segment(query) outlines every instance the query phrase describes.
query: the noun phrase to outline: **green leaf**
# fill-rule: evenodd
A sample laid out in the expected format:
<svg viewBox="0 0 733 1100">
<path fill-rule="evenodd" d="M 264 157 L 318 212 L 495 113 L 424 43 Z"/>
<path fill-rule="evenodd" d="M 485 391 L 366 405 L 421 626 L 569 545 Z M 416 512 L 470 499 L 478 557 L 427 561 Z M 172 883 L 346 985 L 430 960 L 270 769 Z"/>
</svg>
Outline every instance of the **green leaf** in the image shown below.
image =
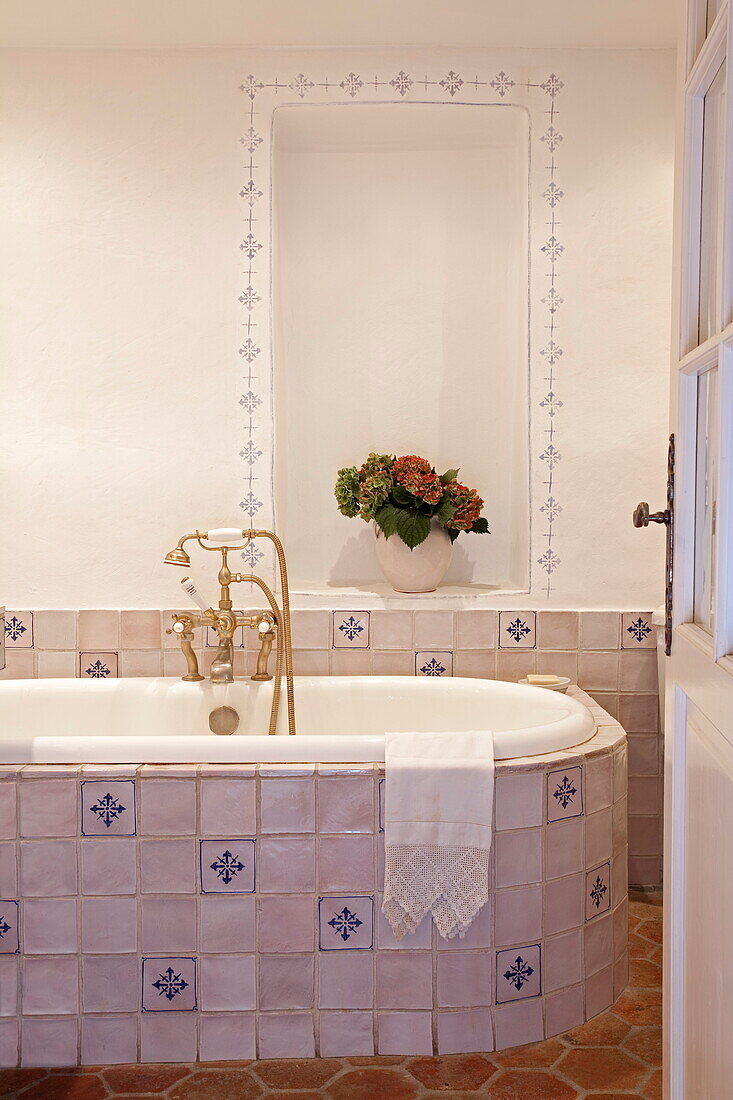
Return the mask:
<svg viewBox="0 0 733 1100">
<path fill-rule="evenodd" d="M 455 515 L 456 509 L 446 497 L 438 507 L 435 513 L 435 517 L 445 526 L 453 517 Z"/>
<path fill-rule="evenodd" d="M 479 517 L 473 524 L 470 530 L 474 533 L 489 533 L 488 522 L 485 517 Z"/>
<path fill-rule="evenodd" d="M 454 543 L 460 533 L 460 531 L 456 529 L 447 529 L 452 543 Z"/>
<path fill-rule="evenodd" d="M 409 511 L 400 511 L 395 531 L 409 548 L 413 549 L 427 538 L 431 527 L 430 517 L 417 512 Z"/>
<path fill-rule="evenodd" d="M 393 485 L 391 492 L 396 503 L 404 505 L 415 504 L 415 497 L 410 493 L 401 485 Z"/>
<path fill-rule="evenodd" d="M 402 510 L 389 503 L 380 507 L 375 513 L 375 521 L 387 538 L 396 533 L 398 529 L 397 524 L 399 519 L 404 513 Z"/>
<path fill-rule="evenodd" d="M 440 481 L 444 484 L 455 481 L 459 472 L 459 469 L 450 469 L 440 476 Z"/>
</svg>

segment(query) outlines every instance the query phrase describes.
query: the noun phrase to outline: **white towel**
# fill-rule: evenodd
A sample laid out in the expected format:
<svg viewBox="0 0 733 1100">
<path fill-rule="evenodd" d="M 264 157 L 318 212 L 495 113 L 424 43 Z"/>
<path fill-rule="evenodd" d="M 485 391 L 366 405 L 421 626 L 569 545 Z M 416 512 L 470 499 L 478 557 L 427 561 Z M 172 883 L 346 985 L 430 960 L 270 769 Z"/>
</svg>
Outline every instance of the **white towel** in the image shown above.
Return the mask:
<svg viewBox="0 0 733 1100">
<path fill-rule="evenodd" d="M 445 938 L 462 937 L 476 915 L 488 899 L 494 780 L 493 735 L 487 731 L 456 733 L 387 733 L 385 749 L 385 862 L 383 910 L 398 941 L 415 930 L 430 910 L 439 932 Z"/>
</svg>

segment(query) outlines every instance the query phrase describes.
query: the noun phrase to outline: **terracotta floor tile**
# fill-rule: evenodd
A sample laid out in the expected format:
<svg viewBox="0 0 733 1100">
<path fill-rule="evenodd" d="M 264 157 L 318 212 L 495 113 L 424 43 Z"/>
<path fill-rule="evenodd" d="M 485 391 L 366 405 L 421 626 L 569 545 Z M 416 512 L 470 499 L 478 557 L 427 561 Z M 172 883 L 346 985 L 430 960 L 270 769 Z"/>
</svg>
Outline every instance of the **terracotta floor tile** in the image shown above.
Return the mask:
<svg viewBox="0 0 733 1100">
<path fill-rule="evenodd" d="M 662 1028 L 657 1026 L 641 1028 L 631 1033 L 623 1043 L 622 1047 L 639 1057 L 652 1067 L 660 1067 L 662 1063 Z"/>
<path fill-rule="evenodd" d="M 663 1096 L 662 1081 L 662 1069 L 656 1071 L 648 1081 L 643 1094 L 647 1100 L 662 1100 Z"/>
<path fill-rule="evenodd" d="M 613 1012 L 605 1012 L 566 1033 L 563 1039 L 575 1046 L 617 1046 L 626 1036 L 630 1030 L 629 1024 L 618 1018 Z"/>
<path fill-rule="evenodd" d="M 514 1069 L 502 1071 L 486 1088 L 482 1094 L 494 1100 L 574 1100 L 579 1095 L 576 1089 L 545 1071 Z"/>
<path fill-rule="evenodd" d="M 556 1069 L 584 1089 L 591 1089 L 599 1085 L 619 1089 L 636 1089 L 645 1078 L 648 1070 L 633 1057 L 616 1048 L 578 1048 L 568 1052 L 559 1062 Z"/>
<path fill-rule="evenodd" d="M 100 1077 L 96 1075 L 70 1073 L 54 1075 L 37 1082 L 21 1094 L 24 1099 L 31 1100 L 104 1100 L 109 1094 Z"/>
<path fill-rule="evenodd" d="M 169 1100 L 240 1100 L 257 1100 L 265 1091 L 262 1085 L 254 1079 L 247 1069 L 209 1070 L 201 1069 L 174 1085 L 167 1094 Z"/>
<path fill-rule="evenodd" d="M 406 1070 L 426 1087 L 435 1091 L 445 1091 L 460 1089 L 468 1092 L 477 1090 L 494 1074 L 496 1067 L 485 1056 L 477 1054 L 467 1054 L 436 1057 L 415 1058 L 406 1063 Z"/>
<path fill-rule="evenodd" d="M 499 1066 L 506 1068 L 533 1068 L 550 1067 L 557 1061 L 565 1049 L 562 1043 L 553 1038 L 540 1042 L 491 1054 L 492 1060 Z"/>
<path fill-rule="evenodd" d="M 642 920 L 635 930 L 636 934 L 657 944 L 661 944 L 663 937 L 663 926 L 661 920 Z"/>
<path fill-rule="evenodd" d="M 20 1068 L 0 1070 L 0 1097 L 10 1097 L 19 1089 L 26 1087 L 32 1083 L 46 1076 L 47 1072 L 44 1068 Z"/>
<path fill-rule="evenodd" d="M 662 970 L 660 965 L 649 960 L 643 959 L 635 959 L 630 961 L 629 974 L 629 985 L 633 988 L 661 989 L 662 979 Z"/>
<path fill-rule="evenodd" d="M 342 1064 L 338 1059 L 323 1059 L 300 1059 L 262 1060 L 251 1067 L 258 1078 L 270 1088 L 279 1090 L 290 1089 L 320 1089 L 342 1069 Z"/>
<path fill-rule="evenodd" d="M 371 1055 L 373 1056 L 357 1056 L 347 1057 L 341 1060 L 346 1064 L 356 1066 L 394 1066 L 402 1064 L 407 1061 L 407 1056 Z"/>
<path fill-rule="evenodd" d="M 191 1073 L 190 1067 L 184 1065 L 162 1064 L 144 1064 L 140 1065 L 125 1065 L 110 1067 L 103 1071 L 102 1077 L 112 1093 L 127 1094 L 144 1092 L 151 1093 L 161 1093 Z"/>
<path fill-rule="evenodd" d="M 332 1082 L 325 1090 L 325 1094 L 333 1100 L 414 1100 L 419 1094 L 418 1087 L 413 1079 L 403 1071 L 387 1067 L 365 1067 L 354 1069 Z"/>
<path fill-rule="evenodd" d="M 613 1007 L 613 1013 L 633 1025 L 652 1025 L 661 1023 L 661 990 L 627 989 L 617 1001 Z"/>
<path fill-rule="evenodd" d="M 662 919 L 662 908 L 649 901 L 642 901 L 631 899 L 629 901 L 629 915 L 637 917 L 641 919 Z"/>
<path fill-rule="evenodd" d="M 630 959 L 637 958 L 648 958 L 658 949 L 652 942 L 647 939 L 643 938 L 636 933 L 630 933 L 628 941 L 629 955 Z"/>
</svg>

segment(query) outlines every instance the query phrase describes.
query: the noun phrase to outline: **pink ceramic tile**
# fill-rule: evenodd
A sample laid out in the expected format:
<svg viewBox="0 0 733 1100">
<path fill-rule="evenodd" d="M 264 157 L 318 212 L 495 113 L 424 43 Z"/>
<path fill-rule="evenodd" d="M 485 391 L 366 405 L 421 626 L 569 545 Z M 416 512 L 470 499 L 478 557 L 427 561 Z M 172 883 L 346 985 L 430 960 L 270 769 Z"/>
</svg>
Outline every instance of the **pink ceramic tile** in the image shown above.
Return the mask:
<svg viewBox="0 0 733 1100">
<path fill-rule="evenodd" d="M 314 902 L 312 897 L 304 895 L 262 897 L 259 902 L 259 951 L 265 953 L 307 952 L 314 949 L 315 929 Z"/>
<path fill-rule="evenodd" d="M 266 833 L 309 833 L 315 831 L 315 781 L 309 778 L 298 779 L 274 778 L 261 780 L 261 832 Z"/>
<path fill-rule="evenodd" d="M 141 832 L 150 835 L 187 835 L 194 834 L 196 830 L 196 782 L 184 780 L 165 780 L 145 779 L 140 783 L 141 793 Z"/>
<path fill-rule="evenodd" d="M 86 651 L 116 650 L 119 644 L 119 612 L 110 610 L 81 610 L 78 615 L 78 649 Z"/>
<path fill-rule="evenodd" d="M 306 892 L 315 890 L 315 841 L 311 839 L 286 839 L 264 838 L 259 842 L 258 890 L 265 893 Z"/>
<path fill-rule="evenodd" d="M 316 610 L 295 610 L 291 614 L 292 645 L 294 649 L 309 650 L 324 650 L 330 648 L 330 630 L 331 616 L 328 611 Z"/>
<path fill-rule="evenodd" d="M 628 734 L 657 734 L 659 727 L 659 698 L 657 692 L 647 694 L 620 694 L 619 699 L 619 721 Z"/>
<path fill-rule="evenodd" d="M 560 820 L 549 825 L 546 830 L 545 875 L 549 879 L 571 874 L 580 871 L 584 868 L 584 826 L 583 817 Z"/>
<path fill-rule="evenodd" d="M 312 1013 L 272 1013 L 259 1016 L 259 1059 L 288 1058 L 311 1058 L 315 1056 L 315 1043 Z"/>
<path fill-rule="evenodd" d="M 240 1011 L 253 1010 L 256 1006 L 255 956 L 216 955 L 202 957 L 200 961 L 201 1007 L 202 1011 Z"/>
<path fill-rule="evenodd" d="M 137 1016 L 89 1016 L 82 1017 L 81 1032 L 81 1059 L 83 1065 L 107 1065 L 133 1063 L 137 1061 Z"/>
<path fill-rule="evenodd" d="M 612 853 L 612 810 L 608 808 L 597 812 L 586 815 L 585 823 L 586 866 L 591 867 L 609 859 Z"/>
<path fill-rule="evenodd" d="M 140 864 L 141 890 L 145 893 L 189 893 L 196 890 L 196 845 L 193 839 L 170 840 L 141 840 L 140 845 Z"/>
<path fill-rule="evenodd" d="M 372 952 L 348 951 L 335 951 L 319 954 L 319 984 L 318 1003 L 320 1008 L 333 1009 L 371 1009 L 373 1003 L 374 985 L 373 969 L 374 965 Z"/>
<path fill-rule="evenodd" d="M 613 805 L 612 816 L 613 852 L 615 856 L 624 849 L 628 842 L 628 816 L 627 799 L 621 799 Z"/>
<path fill-rule="evenodd" d="M 496 652 L 496 679 L 509 682 L 516 682 L 531 673 L 535 673 L 537 669 L 537 654 L 534 649 L 501 649 Z"/>
<path fill-rule="evenodd" d="M 163 650 L 163 676 L 168 677 L 181 678 L 187 671 L 187 667 L 185 659 L 181 651 Z M 204 669 L 202 651 L 196 650 L 199 664 L 199 670 L 202 675 L 208 674 Z"/>
<path fill-rule="evenodd" d="M 545 780 L 544 771 L 496 777 L 495 784 L 495 825 L 497 830 L 519 829 L 540 825 L 544 822 L 543 799 Z"/>
<path fill-rule="evenodd" d="M 78 949 L 77 918 L 77 903 L 75 899 L 27 899 L 23 906 L 23 949 L 26 954 L 50 954 L 77 953 Z"/>
<path fill-rule="evenodd" d="M 650 856 L 658 854 L 661 850 L 660 835 L 660 818 L 656 816 L 643 816 L 629 815 L 628 821 L 629 835 L 629 845 L 630 853 L 634 856 Z"/>
<path fill-rule="evenodd" d="M 35 613 L 34 618 L 35 638 L 36 648 L 40 650 L 60 650 L 75 651 L 77 647 L 76 634 L 76 612 L 69 610 L 42 610 Z"/>
<path fill-rule="evenodd" d="M 318 830 L 327 833 L 371 833 L 375 830 L 374 780 L 370 777 L 322 777 L 318 781 Z"/>
<path fill-rule="evenodd" d="M 450 651 L 418 650 L 415 654 L 415 661 L 414 674 L 418 676 L 453 676 L 453 655 Z"/>
<path fill-rule="evenodd" d="M 437 611 L 419 610 L 414 613 L 414 649 L 438 649 L 452 650 L 454 642 L 454 630 L 453 613 L 449 611 Z"/>
<path fill-rule="evenodd" d="M 432 1004 L 432 965 L 430 956 L 426 953 L 389 951 L 377 953 L 376 1001 L 377 1007 L 395 1009 L 430 1008 Z"/>
<path fill-rule="evenodd" d="M 76 1017 L 49 1019 L 28 1019 L 23 1021 L 21 1061 L 23 1066 L 40 1066 L 49 1068 L 76 1065 L 77 1057 L 78 1023 Z"/>
<path fill-rule="evenodd" d="M 11 842 L 0 842 L 0 896 L 6 898 L 13 898 L 17 896 L 18 891 L 16 861 L 16 845 Z"/>
<path fill-rule="evenodd" d="M 76 677 L 78 672 L 76 651 L 38 651 L 37 656 L 37 677 L 42 678 L 71 678 Z"/>
<path fill-rule="evenodd" d="M 372 650 L 372 674 L 376 676 L 398 676 L 412 675 L 414 671 L 414 656 L 412 651 L 380 651 Z"/>
<path fill-rule="evenodd" d="M 545 896 L 544 933 L 548 935 L 581 926 L 584 920 L 584 897 L 585 875 L 577 874 L 552 881 L 545 885 Z"/>
<path fill-rule="evenodd" d="M 545 940 L 543 955 L 543 992 L 551 992 L 580 982 L 583 978 L 582 967 L 583 938 L 582 930 L 578 928 L 559 935 L 550 937 Z"/>
<path fill-rule="evenodd" d="M 32 649 L 6 649 L 6 664 L 4 669 L 0 671 L 0 679 L 32 679 L 35 675 L 34 657 L 36 652 Z"/>
<path fill-rule="evenodd" d="M 622 614 L 621 645 L 622 649 L 656 649 L 657 630 L 652 621 L 652 612 L 626 612 Z"/>
<path fill-rule="evenodd" d="M 159 953 L 165 955 L 194 952 L 196 948 L 196 901 L 194 897 L 161 899 L 150 897 L 141 898 L 141 950 L 146 953 Z"/>
<path fill-rule="evenodd" d="M 581 652 L 579 656 L 578 671 L 578 682 L 580 687 L 587 690 L 597 690 L 616 691 L 618 684 L 618 670 L 619 654 L 615 652 Z"/>
<path fill-rule="evenodd" d="M 234 953 L 243 952 L 255 952 L 255 899 L 253 895 L 224 896 L 211 894 L 200 898 L 200 940 L 202 952 Z"/>
<path fill-rule="evenodd" d="M 547 996 L 545 1002 L 546 1036 L 550 1036 L 563 1033 L 583 1023 L 584 1019 L 584 993 L 582 984 Z"/>
<path fill-rule="evenodd" d="M 495 883 L 496 887 L 503 887 L 527 884 L 540 881 L 542 877 L 542 829 L 528 829 L 495 835 L 494 839 Z"/>
<path fill-rule="evenodd" d="M 397 940 L 387 919 L 381 910 L 382 896 L 375 900 L 375 911 L 377 923 L 377 945 L 380 951 L 387 950 L 430 950 L 432 942 L 432 931 L 433 923 L 430 915 L 426 916 L 413 934 L 404 937 L 401 941 Z"/>
<path fill-rule="evenodd" d="M 584 969 L 586 977 L 606 967 L 610 966 L 614 959 L 613 944 L 613 915 L 609 913 L 586 923 L 584 930 Z"/>
<path fill-rule="evenodd" d="M 330 650 L 324 649 L 320 650 L 293 650 L 293 661 L 294 673 L 299 676 L 320 675 L 328 675 L 330 671 Z"/>
<path fill-rule="evenodd" d="M 115 678 L 118 674 L 118 655 L 116 651 L 85 650 L 79 653 L 79 676 L 84 679 L 105 679 L 110 677 Z"/>
<path fill-rule="evenodd" d="M 613 779 L 612 768 L 613 762 L 611 754 L 603 757 L 588 760 L 585 765 L 585 808 L 586 814 L 591 814 L 610 805 L 613 799 Z"/>
<path fill-rule="evenodd" d="M 350 893 L 374 890 L 374 849 L 372 836 L 351 836 L 322 836 L 319 842 L 319 889 L 326 892 Z"/>
<path fill-rule="evenodd" d="M 457 650 L 454 654 L 454 675 L 459 677 L 493 679 L 496 671 L 496 650 Z"/>
<path fill-rule="evenodd" d="M 659 772 L 659 740 L 658 735 L 642 735 L 630 734 L 628 740 L 628 766 L 629 774 L 634 776 L 649 775 L 656 776 Z"/>
<path fill-rule="evenodd" d="M 77 888 L 76 841 L 23 841 L 20 846 L 21 892 L 24 896 L 44 897 L 76 894 Z"/>
<path fill-rule="evenodd" d="M 501 1050 L 507 1047 L 517 1046 L 540 1041 L 543 1037 L 542 1003 L 539 998 L 495 1006 L 494 1012 L 496 1050 Z"/>
<path fill-rule="evenodd" d="M 20 783 L 20 815 L 21 837 L 39 837 L 76 836 L 78 829 L 78 795 L 77 784 L 72 780 L 52 780 L 30 779 Z"/>
<path fill-rule="evenodd" d="M 658 814 L 661 810 L 660 795 L 660 780 L 655 777 L 632 777 L 629 780 L 628 812 L 633 815 L 639 814 L 646 815 Z"/>
<path fill-rule="evenodd" d="M 614 802 L 626 795 L 627 780 L 628 772 L 628 754 L 626 745 L 622 745 L 622 747 L 614 752 L 613 759 L 613 770 Z"/>
<path fill-rule="evenodd" d="M 613 923 L 613 953 L 614 959 L 618 958 L 627 948 L 628 944 L 628 901 L 625 897 L 622 902 L 617 906 L 612 915 Z"/>
<path fill-rule="evenodd" d="M 212 779 L 201 779 L 200 787 L 201 809 L 201 833 L 205 836 L 246 836 L 256 831 L 255 784 L 253 779 Z"/>
<path fill-rule="evenodd" d="M 18 1015 L 19 969 L 19 960 L 17 956 L 3 955 L 0 958 L 0 1017 L 13 1016 Z"/>
<path fill-rule="evenodd" d="M 325 1058 L 351 1056 L 373 1056 L 374 1050 L 372 1012 L 351 1011 L 343 1012 L 333 1011 L 320 1012 L 320 1055 Z"/>
<path fill-rule="evenodd" d="M 628 864 L 628 877 L 630 885 L 639 885 L 643 886 L 658 885 L 661 881 L 661 856 L 633 856 L 629 855 Z"/>
<path fill-rule="evenodd" d="M 160 650 L 140 650 L 138 651 L 122 651 L 120 655 L 120 675 L 128 677 L 156 677 L 162 675 L 162 655 Z"/>
<path fill-rule="evenodd" d="M 0 1067 L 16 1067 L 18 1060 L 19 1030 L 19 1019 L 0 1019 Z"/>
<path fill-rule="evenodd" d="M 658 681 L 657 656 L 655 650 L 645 651 L 625 650 L 619 656 L 619 688 L 621 692 L 658 692 Z"/>
<path fill-rule="evenodd" d="M 542 934 L 542 887 L 537 885 L 523 888 L 496 891 L 494 896 L 495 918 L 495 946 L 500 947 L 516 944 L 524 944 L 538 941 Z"/>
<path fill-rule="evenodd" d="M 493 1030 L 490 1010 L 486 1008 L 475 1008 L 467 1010 L 437 1013 L 438 1055 L 443 1055 L 492 1051 L 494 1047 L 493 1042 Z"/>
<path fill-rule="evenodd" d="M 77 1013 L 79 1001 L 78 962 L 75 956 L 68 955 L 54 958 L 25 958 L 23 962 L 22 991 L 22 1012 L 24 1016 L 35 1015 L 61 1015 Z"/>
<path fill-rule="evenodd" d="M 259 961 L 259 1008 L 264 1009 L 299 1009 L 312 1007 L 314 1000 L 314 956 L 274 955 L 263 955 Z"/>
<path fill-rule="evenodd" d="M 538 647 L 547 650 L 577 650 L 579 631 L 578 613 L 571 611 L 540 611 L 538 617 Z"/>
<path fill-rule="evenodd" d="M 537 657 L 537 672 L 541 673 L 567 677 L 573 685 L 577 683 L 578 675 L 578 657 L 576 652 L 566 651 L 547 650 L 538 652 Z"/>
<path fill-rule="evenodd" d="M 498 614 L 494 611 L 470 610 L 457 611 L 455 616 L 456 638 L 456 649 L 461 650 L 478 650 L 489 651 L 495 649 L 497 644 Z"/>
<path fill-rule="evenodd" d="M 586 1015 L 589 1019 L 608 1008 L 612 1005 L 614 1000 L 613 977 L 613 968 L 609 966 L 586 979 L 585 985 L 586 1007 Z"/>
<path fill-rule="evenodd" d="M 159 610 L 123 610 L 120 614 L 120 643 L 122 648 L 128 650 L 144 650 L 149 649 L 158 650 L 162 645 L 162 636 L 161 615 Z"/>
<path fill-rule="evenodd" d="M 255 1014 L 238 1013 L 229 1015 L 217 1014 L 212 1016 L 202 1015 L 200 1019 L 200 1045 L 199 1060 L 203 1062 L 210 1061 L 234 1061 L 251 1060 L 256 1057 Z"/>
<path fill-rule="evenodd" d="M 493 893 L 490 893 L 488 900 L 474 918 L 462 939 L 457 936 L 448 941 L 436 933 L 438 951 L 447 950 L 471 950 L 490 946 L 493 941 Z M 432 924 L 432 920 L 426 917 L 422 924 Z"/>
<path fill-rule="evenodd" d="M 331 674 L 336 675 L 369 675 L 371 671 L 371 654 L 369 649 L 362 649 L 348 650 L 342 649 L 333 649 L 331 653 Z"/>
<path fill-rule="evenodd" d="M 148 1012 L 141 1015 L 141 1059 L 142 1063 L 193 1062 L 197 1058 L 196 1013 L 170 1012 Z"/>
<path fill-rule="evenodd" d="M 491 958 L 487 951 L 476 952 L 464 951 L 444 951 L 439 954 L 437 961 L 437 1004 L 442 1007 L 463 1007 L 489 1005 L 493 1002 L 491 974 Z"/>
<path fill-rule="evenodd" d="M 377 1016 L 378 1050 L 379 1055 L 431 1055 L 433 1050 L 432 1035 L 431 1012 L 380 1012 Z"/>
<path fill-rule="evenodd" d="M 139 974 L 140 964 L 137 957 L 120 955 L 95 955 L 82 957 L 82 1011 L 87 1012 L 135 1012 L 139 1005 Z"/>
<path fill-rule="evenodd" d="M 7 654 L 20 649 L 33 649 L 35 643 L 34 618 L 35 612 L 27 610 L 8 610 L 4 613 L 5 629 L 4 641 Z"/>
<path fill-rule="evenodd" d="M 378 650 L 409 650 L 413 648 L 413 614 L 408 611 L 372 611 L 371 616 L 371 647 Z"/>
<path fill-rule="evenodd" d="M 626 951 L 615 963 L 613 969 L 613 1001 L 617 1000 L 626 989 L 629 981 L 629 957 Z"/>
<path fill-rule="evenodd" d="M 613 650 L 619 648 L 620 640 L 620 614 L 616 612 L 600 611 L 602 612 L 582 612 L 580 616 L 580 647 L 584 650 Z"/>
<path fill-rule="evenodd" d="M 611 718 L 618 719 L 618 694 L 615 692 L 593 691 L 589 693 L 591 700 L 595 701 Z"/>
<path fill-rule="evenodd" d="M 91 953 L 112 954 L 137 951 L 137 903 L 135 898 L 116 898 L 85 898 L 82 902 L 82 951 Z"/>
<path fill-rule="evenodd" d="M 16 783 L 8 781 L 0 782 L 0 839 L 15 839 L 17 828 L 16 797 Z"/>
<path fill-rule="evenodd" d="M 135 840 L 123 838 L 82 839 L 81 846 L 81 876 L 82 892 L 90 895 L 128 894 L 135 893 L 137 876 L 136 867 Z"/>
</svg>

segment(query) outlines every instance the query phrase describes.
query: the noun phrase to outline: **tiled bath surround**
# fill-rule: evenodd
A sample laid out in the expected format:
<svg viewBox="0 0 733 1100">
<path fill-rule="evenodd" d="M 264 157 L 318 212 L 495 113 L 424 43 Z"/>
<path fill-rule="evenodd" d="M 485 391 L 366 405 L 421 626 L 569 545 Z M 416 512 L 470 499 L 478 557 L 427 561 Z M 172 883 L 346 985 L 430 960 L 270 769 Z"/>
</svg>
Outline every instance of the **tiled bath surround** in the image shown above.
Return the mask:
<svg viewBox="0 0 733 1100">
<path fill-rule="evenodd" d="M 629 879 L 633 885 L 656 885 L 661 878 L 662 785 L 662 748 L 659 734 L 656 635 L 649 612 L 497 611 L 356 611 L 293 611 L 294 662 L 296 674 L 452 675 L 516 680 L 531 672 L 552 672 L 571 677 L 619 721 L 629 736 Z M 8 611 L 6 621 L 7 667 L 0 678 L 72 676 L 92 677 L 181 675 L 186 671 L 177 638 L 165 634 L 172 611 Z M 254 672 L 256 638 L 241 629 L 236 636 L 235 670 L 238 675 Z M 197 632 L 201 670 L 207 673 L 216 641 Z"/>
<path fill-rule="evenodd" d="M 497 765 L 491 899 L 463 940 L 442 941 L 428 921 L 399 945 L 380 913 L 383 837 L 380 829 L 381 769 L 376 765 L 3 766 L 0 778 L 0 1065 L 51 1065 L 354 1055 L 454 1053 L 523 1044 L 572 1028 L 611 1005 L 627 982 L 626 741 L 620 725 L 575 688 L 592 707 L 600 732 L 593 742 L 568 752 Z"/>
</svg>

